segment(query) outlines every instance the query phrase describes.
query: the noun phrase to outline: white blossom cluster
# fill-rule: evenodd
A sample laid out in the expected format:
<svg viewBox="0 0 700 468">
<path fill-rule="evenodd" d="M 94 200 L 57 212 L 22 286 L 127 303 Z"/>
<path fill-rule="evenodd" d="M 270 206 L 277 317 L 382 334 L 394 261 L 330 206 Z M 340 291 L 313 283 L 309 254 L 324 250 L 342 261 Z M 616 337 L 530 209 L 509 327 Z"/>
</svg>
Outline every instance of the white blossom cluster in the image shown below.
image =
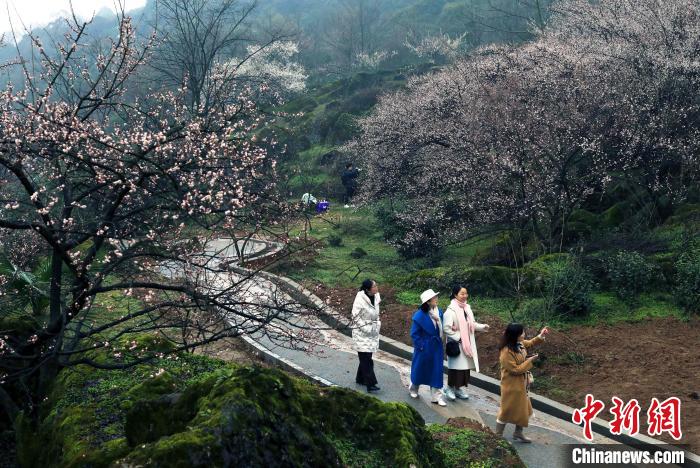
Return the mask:
<svg viewBox="0 0 700 468">
<path fill-rule="evenodd" d="M 451 60 L 458 56 L 465 37 L 467 33 L 454 37 L 454 38 L 445 33 L 437 33 L 439 34 L 426 36 L 419 38 L 407 38 L 404 42 L 405 47 L 421 58 L 430 59 L 434 60 L 440 58 Z"/>
<path fill-rule="evenodd" d="M 244 79 L 254 79 L 263 81 L 280 91 L 296 93 L 303 91 L 306 86 L 307 73 L 302 65 L 294 61 L 294 57 L 299 53 L 298 43 L 291 41 L 279 41 L 263 48 L 256 45 L 248 46 L 246 51 L 247 57 L 232 59 L 225 64 L 226 68 L 235 70 L 235 74 Z"/>
</svg>

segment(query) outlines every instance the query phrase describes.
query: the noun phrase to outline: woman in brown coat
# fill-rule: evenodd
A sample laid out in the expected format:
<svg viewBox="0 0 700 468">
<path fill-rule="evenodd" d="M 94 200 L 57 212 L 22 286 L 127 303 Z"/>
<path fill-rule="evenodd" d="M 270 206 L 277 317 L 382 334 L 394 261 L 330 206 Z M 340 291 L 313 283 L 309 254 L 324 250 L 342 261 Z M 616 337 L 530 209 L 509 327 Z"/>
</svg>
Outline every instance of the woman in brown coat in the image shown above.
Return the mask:
<svg viewBox="0 0 700 468">
<path fill-rule="evenodd" d="M 528 427 L 529 418 L 533 412 L 528 393 L 530 378 L 529 371 L 538 355 L 527 356 L 527 349 L 544 341 L 544 336 L 548 331 L 545 326 L 538 336 L 530 340 L 525 340 L 524 328 L 521 324 L 512 323 L 507 326 L 502 338 L 500 348 L 501 386 L 501 398 L 499 411 L 497 417 L 497 425 L 496 432 L 502 436 L 506 423 L 516 424 L 513 439 L 526 443 L 532 442 L 522 434 L 523 427 Z"/>
</svg>

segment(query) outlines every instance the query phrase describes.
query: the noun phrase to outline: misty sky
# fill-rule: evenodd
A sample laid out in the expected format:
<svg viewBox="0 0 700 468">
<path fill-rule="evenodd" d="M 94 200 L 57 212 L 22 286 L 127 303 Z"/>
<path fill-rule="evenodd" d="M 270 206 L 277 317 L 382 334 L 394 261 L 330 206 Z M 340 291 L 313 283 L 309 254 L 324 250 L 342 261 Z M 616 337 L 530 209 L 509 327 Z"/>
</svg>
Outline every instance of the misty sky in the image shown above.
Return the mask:
<svg viewBox="0 0 700 468">
<path fill-rule="evenodd" d="M 19 20 L 20 19 L 28 26 L 36 28 L 47 24 L 62 16 L 67 16 L 70 6 L 69 0 L 0 0 L 0 33 L 10 31 L 10 18 L 16 31 L 22 31 L 22 25 Z M 114 10 L 117 3 L 124 2 L 127 10 L 143 6 L 147 0 L 72 0 L 73 7 L 78 14 L 83 17 L 88 17 L 105 7 Z"/>
</svg>

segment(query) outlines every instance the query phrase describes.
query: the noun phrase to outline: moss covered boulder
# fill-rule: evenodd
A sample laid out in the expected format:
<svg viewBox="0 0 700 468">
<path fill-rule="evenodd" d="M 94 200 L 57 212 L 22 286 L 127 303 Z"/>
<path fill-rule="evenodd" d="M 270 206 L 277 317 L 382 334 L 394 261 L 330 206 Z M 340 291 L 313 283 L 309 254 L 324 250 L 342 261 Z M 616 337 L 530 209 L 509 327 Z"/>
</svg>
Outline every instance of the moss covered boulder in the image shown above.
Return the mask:
<svg viewBox="0 0 700 468">
<path fill-rule="evenodd" d="M 369 466 L 363 460 L 373 460 L 381 466 L 443 466 L 442 459 L 419 414 L 408 405 L 383 402 L 348 389 L 320 387 L 275 369 L 238 366 L 199 356 L 182 355 L 176 360 L 166 360 L 122 371 L 102 371 L 80 366 L 62 371 L 38 424 L 25 419 L 19 420 L 18 455 L 22 466 L 64 466 L 87 467 L 144 466 L 178 467 L 217 466 Z"/>
<path fill-rule="evenodd" d="M 420 416 L 410 407 L 400 404 L 387 404 L 346 389 L 336 388 L 321 388 L 289 376 L 278 370 L 244 367 L 224 369 L 192 385 L 181 394 L 137 403 L 128 413 L 126 423 L 126 438 L 133 450 L 120 463 L 157 466 L 343 466 L 337 447 L 338 441 L 346 441 L 361 451 L 370 451 L 380 456 L 383 463 L 393 466 L 435 466 L 431 460 L 440 460 Z"/>
</svg>

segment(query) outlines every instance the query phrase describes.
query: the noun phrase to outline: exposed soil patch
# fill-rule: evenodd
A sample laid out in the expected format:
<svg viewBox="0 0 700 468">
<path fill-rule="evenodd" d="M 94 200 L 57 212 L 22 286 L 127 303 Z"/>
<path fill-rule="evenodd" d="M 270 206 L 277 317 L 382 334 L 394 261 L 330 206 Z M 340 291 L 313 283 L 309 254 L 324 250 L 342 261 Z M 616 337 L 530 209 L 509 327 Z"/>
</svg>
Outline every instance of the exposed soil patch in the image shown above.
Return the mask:
<svg viewBox="0 0 700 468">
<path fill-rule="evenodd" d="M 627 401 L 635 397 L 641 405 L 640 419 L 641 433 L 647 434 L 647 412 L 652 396 L 662 401 L 671 396 L 678 396 L 683 404 L 681 416 L 683 435 L 680 444 L 688 444 L 693 452 L 700 453 L 700 361 L 696 347 L 700 340 L 700 320 L 696 318 L 686 322 L 673 318 L 654 318 L 644 322 L 592 326 L 574 326 L 564 331 L 552 330 L 547 342 L 538 349 L 540 356 L 535 373 L 535 392 L 574 407 L 581 407 L 588 392 L 606 404 L 606 409 L 598 416 L 609 420 L 612 395 Z M 382 305 L 381 312 L 382 334 L 410 345 L 411 318 L 415 309 L 399 303 L 395 298 L 395 291 L 386 285 L 381 285 Z M 475 310 L 477 321 L 490 324 L 492 332 L 477 334 L 481 371 L 498 379 L 498 341 L 505 324 L 499 317 L 481 315 Z M 317 294 L 331 303 L 340 312 L 349 314 L 356 291 L 351 288 L 317 288 Z M 657 438 L 671 443 L 676 442 L 665 433 Z M 539 331 L 534 329 L 527 332 L 530 337 Z"/>
</svg>

